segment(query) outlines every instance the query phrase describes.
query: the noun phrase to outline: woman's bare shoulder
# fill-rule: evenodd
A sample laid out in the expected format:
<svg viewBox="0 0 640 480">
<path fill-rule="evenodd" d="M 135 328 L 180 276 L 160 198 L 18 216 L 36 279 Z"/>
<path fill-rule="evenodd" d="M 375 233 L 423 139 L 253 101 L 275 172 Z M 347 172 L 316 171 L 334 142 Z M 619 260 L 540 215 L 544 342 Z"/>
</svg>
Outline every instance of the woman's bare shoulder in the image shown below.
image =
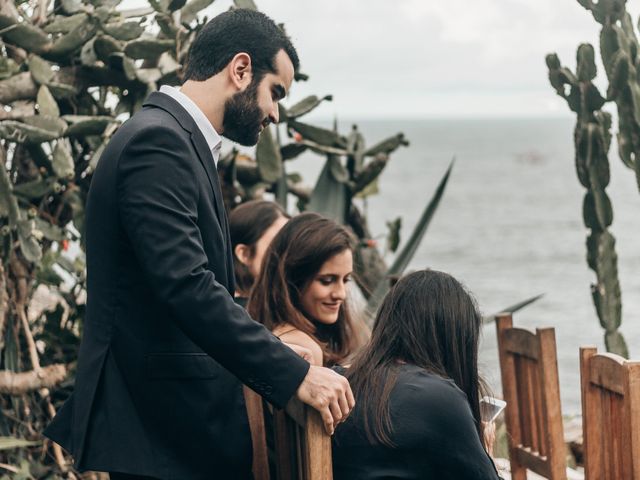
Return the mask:
<svg viewBox="0 0 640 480">
<path fill-rule="evenodd" d="M 323 353 L 321 348 L 315 340 L 309 335 L 294 327 L 287 325 L 279 327 L 273 330 L 274 335 L 278 336 L 283 342 L 298 345 L 306 348 L 310 350 L 313 358 L 312 364 L 317 365 L 323 365 Z"/>
</svg>

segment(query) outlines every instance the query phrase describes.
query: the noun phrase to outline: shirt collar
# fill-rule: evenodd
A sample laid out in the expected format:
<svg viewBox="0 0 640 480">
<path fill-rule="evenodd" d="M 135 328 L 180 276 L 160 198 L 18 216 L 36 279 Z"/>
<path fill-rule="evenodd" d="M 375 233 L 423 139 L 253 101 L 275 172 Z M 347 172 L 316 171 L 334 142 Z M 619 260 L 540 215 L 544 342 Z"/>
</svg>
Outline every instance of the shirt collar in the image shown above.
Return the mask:
<svg viewBox="0 0 640 480">
<path fill-rule="evenodd" d="M 162 85 L 159 91 L 171 97 L 179 103 L 190 115 L 193 119 L 203 135 L 212 153 L 216 166 L 220 155 L 221 145 L 221 138 L 202 111 L 188 96 L 181 92 L 179 88 L 174 87 L 167 85 Z"/>
</svg>

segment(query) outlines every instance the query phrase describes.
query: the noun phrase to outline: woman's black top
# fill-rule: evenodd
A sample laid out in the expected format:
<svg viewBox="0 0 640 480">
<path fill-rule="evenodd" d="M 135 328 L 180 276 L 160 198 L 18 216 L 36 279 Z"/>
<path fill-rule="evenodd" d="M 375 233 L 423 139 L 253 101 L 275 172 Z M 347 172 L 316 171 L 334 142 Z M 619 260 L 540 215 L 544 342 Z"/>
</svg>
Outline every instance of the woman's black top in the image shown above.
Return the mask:
<svg viewBox="0 0 640 480">
<path fill-rule="evenodd" d="M 363 412 L 356 397 L 356 406 L 346 421 L 337 428 L 333 438 L 333 464 L 335 480 L 387 479 L 407 479 L 498 480 L 499 476 L 492 461 L 480 441 L 467 397 L 453 382 L 413 365 L 402 365 L 395 385 L 390 395 L 389 404 L 392 431 L 390 437 L 396 448 L 368 441 L 364 429 L 364 415 L 368 415 L 372 426 L 373 412 Z"/>
</svg>

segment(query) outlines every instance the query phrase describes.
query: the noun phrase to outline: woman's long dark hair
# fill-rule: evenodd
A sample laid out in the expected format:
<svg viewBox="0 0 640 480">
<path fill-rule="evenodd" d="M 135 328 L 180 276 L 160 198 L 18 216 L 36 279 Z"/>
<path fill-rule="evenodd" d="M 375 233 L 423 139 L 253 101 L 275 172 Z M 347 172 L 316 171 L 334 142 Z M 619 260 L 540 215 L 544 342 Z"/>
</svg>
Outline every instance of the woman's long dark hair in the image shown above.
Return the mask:
<svg viewBox="0 0 640 480">
<path fill-rule="evenodd" d="M 339 363 L 355 350 L 352 319 L 345 300 L 340 307 L 337 323 L 330 325 L 321 324 L 306 316 L 301 306 L 300 297 L 324 263 L 332 257 L 347 250 L 354 250 L 354 240 L 350 233 L 343 227 L 331 220 L 314 213 L 303 213 L 290 220 L 278 233 L 265 253 L 260 274 L 253 287 L 247 309 L 253 318 L 271 330 L 280 325 L 289 324 L 309 335 L 316 340 L 323 349 L 325 366 Z"/>
<path fill-rule="evenodd" d="M 347 374 L 354 395 L 364 412 L 365 432 L 370 441 L 392 446 L 391 436 L 392 430 L 388 402 L 390 394 L 396 382 L 399 369 L 402 363 L 412 364 L 443 377 L 452 379 L 467 396 L 480 438 L 483 439 L 483 429 L 480 414 L 479 397 L 484 385 L 479 377 L 477 364 L 479 336 L 482 320 L 475 300 L 456 279 L 446 273 L 430 270 L 422 270 L 410 274 L 399 280 L 385 297 L 376 318 L 370 342 L 357 356 Z"/>
<path fill-rule="evenodd" d="M 264 200 L 254 200 L 241 204 L 232 210 L 229 216 L 229 223 L 233 254 L 234 266 L 234 271 L 237 287 L 240 292 L 249 292 L 255 280 L 249 268 L 236 257 L 235 247 L 240 244 L 248 245 L 251 256 L 255 255 L 255 247 L 257 242 L 279 217 L 290 218 L 277 203 Z"/>
</svg>

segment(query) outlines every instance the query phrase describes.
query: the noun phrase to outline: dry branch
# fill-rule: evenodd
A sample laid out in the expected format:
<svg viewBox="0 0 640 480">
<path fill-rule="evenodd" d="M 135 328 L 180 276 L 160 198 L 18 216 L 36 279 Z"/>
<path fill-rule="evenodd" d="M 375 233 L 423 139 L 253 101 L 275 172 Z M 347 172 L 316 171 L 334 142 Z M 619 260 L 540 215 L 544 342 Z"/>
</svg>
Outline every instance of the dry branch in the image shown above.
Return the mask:
<svg viewBox="0 0 640 480">
<path fill-rule="evenodd" d="M 0 371 L 0 394 L 15 395 L 20 395 L 43 388 L 53 388 L 62 382 L 67 376 L 67 367 L 63 364 L 54 364 L 42 368 L 38 371 L 34 370 L 18 373 L 4 370 Z"/>
</svg>

